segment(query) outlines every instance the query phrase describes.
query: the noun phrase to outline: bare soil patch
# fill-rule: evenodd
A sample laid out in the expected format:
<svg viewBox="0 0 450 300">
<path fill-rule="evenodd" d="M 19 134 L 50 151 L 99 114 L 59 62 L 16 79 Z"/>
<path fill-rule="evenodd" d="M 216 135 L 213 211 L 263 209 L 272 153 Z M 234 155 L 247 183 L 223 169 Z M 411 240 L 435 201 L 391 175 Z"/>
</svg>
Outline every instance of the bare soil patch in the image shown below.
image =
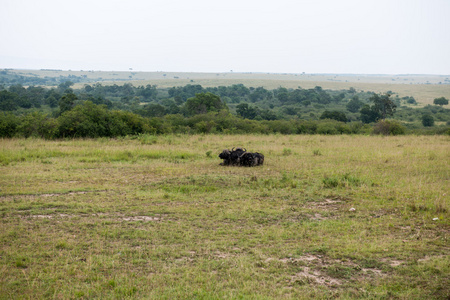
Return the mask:
<svg viewBox="0 0 450 300">
<path fill-rule="evenodd" d="M 62 218 L 69 218 L 74 216 L 72 215 L 66 214 L 62 214 L 46 215 L 38 214 L 40 215 L 35 215 L 23 216 L 25 217 L 41 219 L 52 219 L 57 217 Z"/>
<path fill-rule="evenodd" d="M 315 209 L 331 211 L 335 211 L 339 210 L 344 203 L 345 202 L 341 200 L 325 199 L 323 201 L 317 202 L 312 202 L 308 203 L 306 207 L 310 209 Z"/>
<path fill-rule="evenodd" d="M 314 270 L 308 267 L 304 267 L 303 271 L 300 272 L 291 277 L 291 283 L 299 283 L 297 282 L 304 283 L 308 283 L 313 282 L 320 285 L 331 286 L 329 287 L 342 285 L 342 281 L 331 277 L 324 274 L 316 270 Z"/>
<path fill-rule="evenodd" d="M 338 278 L 328 275 L 327 269 L 337 266 L 341 266 L 343 268 L 350 268 L 354 270 L 355 274 L 355 278 L 370 278 L 387 276 L 388 274 L 377 268 L 362 268 L 356 263 L 350 260 L 331 259 L 321 255 L 307 254 L 296 258 L 284 258 L 280 259 L 272 258 L 267 258 L 264 263 L 269 263 L 273 261 L 278 261 L 286 264 L 299 265 L 304 265 L 303 270 L 291 276 L 290 284 L 304 284 L 313 283 L 330 287 L 338 286 L 343 284 L 348 281 L 352 280 L 349 278 Z M 391 265 L 398 265 L 403 262 L 398 261 L 389 261 Z"/>
<path fill-rule="evenodd" d="M 156 217 L 155 215 L 154 217 L 148 216 L 131 216 L 129 217 L 123 217 L 122 220 L 125 221 L 131 222 L 138 221 L 142 221 L 146 222 L 153 221 L 158 221 L 162 220 L 162 217 L 160 216 Z"/>
<path fill-rule="evenodd" d="M 59 193 L 52 193 L 32 194 L 26 194 L 8 195 L 0 196 L 0 199 L 10 200 L 14 198 L 27 198 L 46 197 L 52 197 L 66 195 L 80 195 L 89 193 L 102 192 L 107 192 L 104 190 L 100 191 L 78 191 Z"/>
</svg>

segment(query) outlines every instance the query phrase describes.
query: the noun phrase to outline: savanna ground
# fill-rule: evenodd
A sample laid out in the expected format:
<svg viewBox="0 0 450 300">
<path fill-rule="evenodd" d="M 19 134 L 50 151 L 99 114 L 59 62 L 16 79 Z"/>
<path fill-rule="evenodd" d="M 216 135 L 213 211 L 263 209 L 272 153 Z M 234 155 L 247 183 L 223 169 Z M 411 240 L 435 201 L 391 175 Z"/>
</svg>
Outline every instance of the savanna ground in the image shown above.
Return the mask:
<svg viewBox="0 0 450 300">
<path fill-rule="evenodd" d="M 0 298 L 102 298 L 203 299 L 242 298 L 259 299 L 364 298 L 445 299 L 450 296 L 449 221 L 450 138 L 443 136 L 408 136 L 394 137 L 358 136 L 194 135 L 190 136 L 141 136 L 137 138 L 45 141 L 38 139 L 9 139 L 0 141 Z M 266 158 L 264 166 L 251 168 L 219 166 L 219 152 L 235 146 L 244 146 L 250 151 L 262 152 Z"/>
</svg>

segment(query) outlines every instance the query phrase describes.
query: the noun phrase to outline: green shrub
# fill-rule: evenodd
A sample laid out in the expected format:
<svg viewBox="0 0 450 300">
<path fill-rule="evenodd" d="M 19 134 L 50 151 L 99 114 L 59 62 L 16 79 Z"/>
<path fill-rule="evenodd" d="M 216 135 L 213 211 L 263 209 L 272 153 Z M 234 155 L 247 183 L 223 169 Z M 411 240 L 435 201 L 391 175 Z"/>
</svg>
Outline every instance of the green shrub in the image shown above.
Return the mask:
<svg viewBox="0 0 450 300">
<path fill-rule="evenodd" d="M 313 134 L 317 133 L 317 128 L 318 126 L 316 121 L 309 121 L 301 120 L 296 122 L 296 133 L 299 134 Z"/>
<path fill-rule="evenodd" d="M 405 134 L 406 130 L 405 127 L 398 122 L 393 120 L 380 120 L 374 125 L 373 132 L 374 134 L 389 135 L 401 135 Z"/>
<path fill-rule="evenodd" d="M 330 135 L 334 135 L 339 133 L 335 126 L 331 123 L 329 122 L 318 123 L 317 132 L 319 134 Z"/>
<path fill-rule="evenodd" d="M 288 148 L 284 148 L 282 154 L 284 156 L 288 156 L 292 154 L 292 150 Z"/>
<path fill-rule="evenodd" d="M 424 127 L 430 127 L 434 126 L 434 119 L 432 115 L 430 114 L 424 114 L 422 117 L 422 123 Z"/>
<path fill-rule="evenodd" d="M 51 118 L 47 115 L 40 112 L 33 112 L 23 116 L 19 118 L 19 124 L 17 127 L 17 135 L 28 138 L 29 137 L 38 137 L 48 139 L 55 139 L 58 135 L 58 123 L 55 119 Z"/>
<path fill-rule="evenodd" d="M 16 130 L 19 123 L 19 121 L 17 117 L 11 113 L 4 112 L 0 112 L 0 137 L 5 138 L 10 138 L 16 135 Z"/>
<path fill-rule="evenodd" d="M 138 134 L 143 133 L 156 133 L 157 129 L 150 124 L 150 120 L 130 112 L 122 111 L 110 111 L 103 105 L 96 105 L 90 101 L 87 101 L 82 104 L 75 107 L 72 110 L 64 112 L 58 119 L 59 129 L 59 135 L 63 137 L 89 137 L 93 138 L 100 137 L 113 137 Z"/>
</svg>

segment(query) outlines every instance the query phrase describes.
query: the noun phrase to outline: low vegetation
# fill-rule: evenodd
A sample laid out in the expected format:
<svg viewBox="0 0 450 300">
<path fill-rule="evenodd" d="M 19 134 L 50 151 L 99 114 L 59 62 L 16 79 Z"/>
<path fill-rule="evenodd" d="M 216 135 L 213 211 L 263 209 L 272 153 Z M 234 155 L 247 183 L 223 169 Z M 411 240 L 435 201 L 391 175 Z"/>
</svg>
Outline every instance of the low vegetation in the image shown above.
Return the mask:
<svg viewBox="0 0 450 300">
<path fill-rule="evenodd" d="M 117 139 L 106 138 L 49 140 L 39 139 L 2 139 L 0 146 L 0 298 L 26 298 L 215 299 L 220 298 L 283 299 L 342 298 L 445 299 L 450 296 L 449 215 L 448 187 L 449 169 L 449 136 L 260 135 L 158 135 L 141 134 Z M 265 155 L 264 165 L 251 168 L 219 165 L 221 150 L 239 146 Z"/>
</svg>

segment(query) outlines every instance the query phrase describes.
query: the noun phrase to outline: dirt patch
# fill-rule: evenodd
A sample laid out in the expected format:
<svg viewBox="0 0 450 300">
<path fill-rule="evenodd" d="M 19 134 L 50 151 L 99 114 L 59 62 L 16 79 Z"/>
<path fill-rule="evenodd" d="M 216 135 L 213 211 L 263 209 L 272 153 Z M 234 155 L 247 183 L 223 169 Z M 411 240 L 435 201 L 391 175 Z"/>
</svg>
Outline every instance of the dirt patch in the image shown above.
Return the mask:
<svg viewBox="0 0 450 300">
<path fill-rule="evenodd" d="M 307 255 L 297 258 L 285 258 L 279 259 L 277 260 L 284 263 L 288 263 L 295 264 L 299 262 L 310 262 L 316 260 L 320 260 L 320 258 L 319 256 L 311 255 Z M 265 260 L 267 261 L 265 262 L 269 262 L 277 259 L 269 258 Z"/>
<path fill-rule="evenodd" d="M 32 215 L 28 217 L 34 218 L 45 219 L 51 219 L 55 216 L 51 215 Z"/>
<path fill-rule="evenodd" d="M 125 221 L 131 222 L 140 221 L 147 222 L 154 221 L 158 221 L 162 220 L 162 218 L 161 216 L 155 217 L 157 216 L 150 217 L 152 216 L 134 216 L 130 217 L 123 217 L 122 220 Z"/>
<path fill-rule="evenodd" d="M 403 264 L 405 262 L 394 260 L 392 261 L 388 264 L 392 267 L 397 267 Z"/>
<path fill-rule="evenodd" d="M 333 286 L 337 286 L 342 285 L 342 281 L 331 277 L 321 273 L 321 272 L 312 269 L 308 267 L 304 267 L 302 272 L 297 273 L 291 277 L 291 283 L 310 283 L 312 282 L 318 284 L 332 287 Z"/>
<path fill-rule="evenodd" d="M 76 192 L 60 193 L 54 193 L 44 194 L 34 195 L 36 196 L 47 197 L 51 197 L 63 195 L 74 195 L 85 194 L 90 193 L 87 191 L 79 191 L 81 192 Z"/>
<path fill-rule="evenodd" d="M 217 252 L 215 253 L 215 257 L 216 257 L 220 259 L 226 259 L 232 257 L 232 254 L 229 253 Z"/>
<path fill-rule="evenodd" d="M 382 259 L 381 260 L 382 262 L 387 264 L 391 266 L 392 267 L 397 267 L 405 263 L 405 261 L 398 260 Z"/>
<path fill-rule="evenodd" d="M 194 261 L 194 258 L 190 257 L 182 257 L 175 259 L 175 262 L 180 263 L 186 263 L 190 262 L 189 263 Z"/>
<path fill-rule="evenodd" d="M 264 263 L 269 263 L 275 261 L 298 266 L 304 266 L 302 270 L 291 277 L 290 284 L 317 284 L 330 287 L 342 285 L 347 281 L 352 280 L 355 278 L 371 278 L 388 276 L 382 270 L 375 268 L 363 268 L 352 260 L 343 259 L 334 259 L 328 258 L 322 255 L 307 254 L 302 256 L 294 258 L 283 258 L 279 259 L 273 258 L 267 258 Z M 333 270 L 337 269 L 347 273 L 348 271 L 354 275 L 352 275 L 341 273 L 346 275 L 333 276 Z M 404 263 L 400 261 L 389 261 L 391 265 Z"/>
<path fill-rule="evenodd" d="M 372 275 L 382 277 L 386 276 L 388 274 L 383 273 L 383 271 L 378 269 L 372 268 L 364 268 L 360 270 L 365 274 L 363 275 Z"/>
<path fill-rule="evenodd" d="M 318 221 L 330 219 L 329 217 L 325 217 L 318 213 L 315 213 L 314 215 L 310 217 L 311 220 L 315 220 Z"/>
<path fill-rule="evenodd" d="M 73 217 L 72 215 L 64 214 L 55 214 L 53 215 L 34 215 L 24 216 L 24 218 L 26 217 L 30 218 L 45 219 L 52 219 L 56 217 L 65 218 Z"/>
<path fill-rule="evenodd" d="M 438 255 L 434 256 L 425 256 L 424 258 L 416 260 L 418 261 L 416 262 L 427 262 L 433 259 L 442 259 L 446 257 L 447 256 L 441 255 Z"/>
<path fill-rule="evenodd" d="M 75 215 L 60 213 L 53 214 L 45 214 L 27 215 L 23 215 L 19 218 L 28 219 L 55 219 L 62 218 L 85 217 L 93 217 L 105 219 L 105 218 L 111 221 L 116 221 L 137 222 L 153 222 L 162 221 L 166 217 L 162 215 L 148 216 L 139 215 L 135 216 L 127 216 L 115 214 L 105 213 L 83 214 L 79 214 Z"/>
<path fill-rule="evenodd" d="M 311 209 L 315 209 L 331 211 L 335 211 L 339 210 L 339 209 L 344 202 L 340 200 L 326 199 L 322 200 L 324 201 L 316 202 L 311 202 L 306 205 L 307 208 Z"/>
<path fill-rule="evenodd" d="M 307 262 L 321 259 L 320 257 L 313 255 L 304 255 L 306 256 L 301 256 L 298 260 Z"/>
<path fill-rule="evenodd" d="M 180 206 L 191 205 L 191 203 L 182 202 L 178 201 L 169 201 L 167 202 L 161 202 L 151 203 L 150 206 L 171 206 L 169 207 Z"/>
<path fill-rule="evenodd" d="M 46 197 L 52 197 L 66 195 L 78 195 L 90 193 L 101 192 L 106 192 L 106 190 L 101 190 L 103 191 L 85 191 L 71 192 L 57 193 L 53 193 L 33 194 L 24 194 L 10 195 L 0 196 L 0 199 L 11 200 L 15 198 L 27 198 Z"/>
</svg>

